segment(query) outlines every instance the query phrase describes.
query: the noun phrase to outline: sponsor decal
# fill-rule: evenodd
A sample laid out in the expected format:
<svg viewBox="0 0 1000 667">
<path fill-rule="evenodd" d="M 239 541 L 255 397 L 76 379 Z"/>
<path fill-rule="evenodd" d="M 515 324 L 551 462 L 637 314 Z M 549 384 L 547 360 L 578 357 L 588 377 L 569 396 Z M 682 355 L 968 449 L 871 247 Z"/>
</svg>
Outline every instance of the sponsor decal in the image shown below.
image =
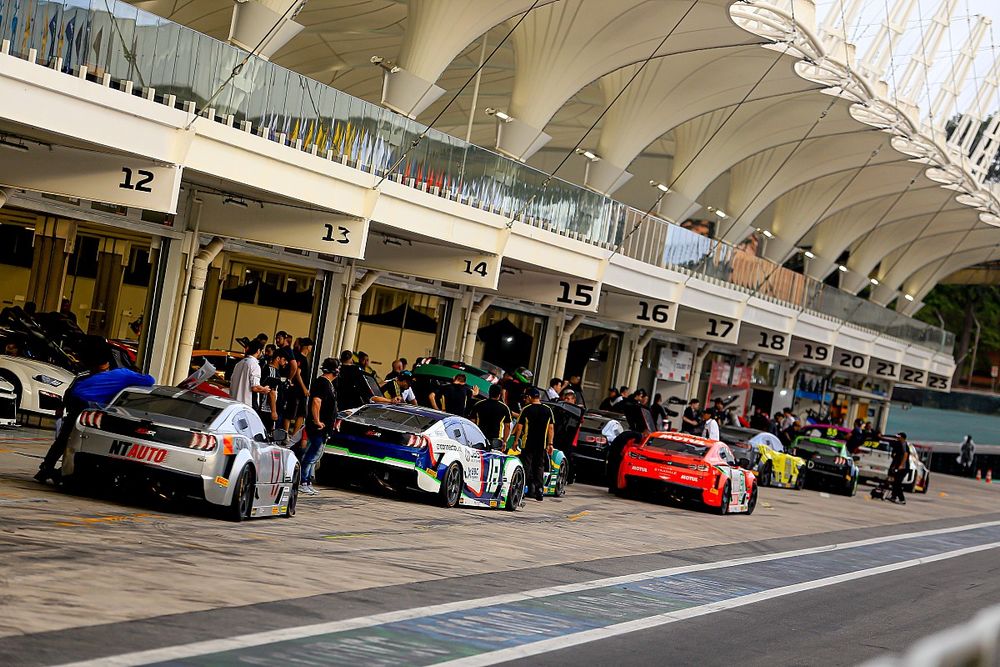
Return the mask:
<svg viewBox="0 0 1000 667">
<path fill-rule="evenodd" d="M 151 438 L 155 436 L 156 432 L 155 430 L 143 427 L 139 427 L 135 429 L 135 434 L 146 436 Z"/>
<path fill-rule="evenodd" d="M 219 486 L 224 488 L 228 487 L 230 482 L 227 478 L 221 476 L 217 476 L 214 481 Z"/>
<path fill-rule="evenodd" d="M 718 495 L 719 491 L 717 488 L 711 488 L 710 490 L 709 488 L 709 493 L 712 495 Z"/>
<path fill-rule="evenodd" d="M 278 515 L 279 513 L 279 507 L 277 506 L 273 506 L 272 509 L 271 514 L 274 515 Z"/>
<path fill-rule="evenodd" d="M 365 436 L 375 438 L 379 438 L 383 435 L 380 431 L 373 429 L 366 431 Z"/>
<path fill-rule="evenodd" d="M 489 504 L 490 508 L 494 508 L 498 507 L 498 501 L 494 500 L 491 500 Z"/>
<path fill-rule="evenodd" d="M 167 450 L 155 447 L 124 442 L 125 441 L 114 440 L 109 449 L 109 455 L 145 462 L 157 464 L 164 462 L 167 456 Z"/>
<path fill-rule="evenodd" d="M 698 477 L 690 475 L 683 474 L 680 476 L 682 480 L 688 481 L 692 481 L 696 482 L 700 479 Z"/>
<path fill-rule="evenodd" d="M 633 470 L 639 472 L 647 473 L 649 472 L 647 468 L 642 466 L 640 466 L 633 464 L 632 467 Z"/>
</svg>

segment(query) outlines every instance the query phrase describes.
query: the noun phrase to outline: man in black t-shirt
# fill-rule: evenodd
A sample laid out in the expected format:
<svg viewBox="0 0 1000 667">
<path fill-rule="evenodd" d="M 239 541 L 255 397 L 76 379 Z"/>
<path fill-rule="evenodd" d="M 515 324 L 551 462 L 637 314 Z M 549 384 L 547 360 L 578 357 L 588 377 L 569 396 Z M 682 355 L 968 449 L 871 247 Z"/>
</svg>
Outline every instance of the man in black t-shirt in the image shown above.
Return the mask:
<svg viewBox="0 0 1000 667">
<path fill-rule="evenodd" d="M 528 490 L 528 494 L 539 501 L 543 500 L 545 457 L 553 452 L 554 428 L 554 417 L 550 408 L 541 404 L 538 390 L 532 387 L 525 392 L 529 403 L 521 412 L 514 430 L 514 438 L 520 449 L 519 457 L 526 471 Z"/>
<path fill-rule="evenodd" d="M 488 400 L 481 401 L 474 406 L 468 417 L 477 424 L 489 441 L 496 439 L 506 442 L 511 428 L 512 417 L 509 407 L 500 400 L 503 390 L 499 384 L 495 384 L 490 387 Z"/>
<path fill-rule="evenodd" d="M 341 410 L 357 408 L 370 402 L 373 394 L 363 375 L 361 369 L 353 363 L 353 352 L 349 350 L 343 350 L 340 356 L 340 373 L 337 380 L 338 403 Z"/>
<path fill-rule="evenodd" d="M 452 383 L 442 388 L 439 394 L 438 401 L 442 410 L 458 416 L 465 416 L 470 399 L 479 392 L 470 388 L 466 383 L 467 379 L 466 374 L 457 374 L 454 378 Z"/>
<path fill-rule="evenodd" d="M 685 433 L 700 435 L 703 428 L 703 423 L 701 419 L 700 401 L 695 398 L 690 400 L 687 408 L 686 408 L 682 417 L 682 425 L 681 430 Z"/>
<path fill-rule="evenodd" d="M 327 358 L 321 364 L 322 374 L 312 382 L 308 399 L 308 417 L 306 421 L 305 434 L 308 440 L 302 459 L 302 470 L 300 490 L 309 495 L 316 495 L 317 491 L 313 487 L 315 465 L 321 457 L 326 440 L 333 430 L 338 411 L 336 390 L 333 384 L 339 373 L 340 364 L 336 359 Z"/>
</svg>

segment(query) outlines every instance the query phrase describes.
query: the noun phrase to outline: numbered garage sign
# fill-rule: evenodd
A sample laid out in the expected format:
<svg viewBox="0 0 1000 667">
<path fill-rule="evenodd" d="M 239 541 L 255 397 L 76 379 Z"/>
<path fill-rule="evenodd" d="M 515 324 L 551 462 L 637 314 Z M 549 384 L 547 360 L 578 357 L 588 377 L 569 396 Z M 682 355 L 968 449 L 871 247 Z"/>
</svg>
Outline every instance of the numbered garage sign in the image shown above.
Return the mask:
<svg viewBox="0 0 1000 667">
<path fill-rule="evenodd" d="M 950 392 L 951 388 L 951 377 L 932 373 L 928 373 L 927 388 L 938 391 L 946 392 Z"/>
<path fill-rule="evenodd" d="M 739 345 L 745 349 L 764 354 L 780 356 L 788 356 L 792 335 L 782 332 L 777 332 L 751 325 L 743 324 L 739 336 Z"/>
<path fill-rule="evenodd" d="M 707 341 L 731 344 L 737 344 L 740 333 L 740 323 L 738 319 L 680 307 L 676 320 L 675 331 L 684 335 Z"/>
<path fill-rule="evenodd" d="M 594 281 L 577 278 L 524 270 L 505 268 L 499 282 L 498 291 L 504 296 L 532 301 L 541 304 L 596 313 L 600 302 L 600 284 Z"/>
<path fill-rule="evenodd" d="M 181 180 L 181 168 L 176 165 L 167 165 L 130 157 L 53 145 L 44 149 L 40 147 L 19 153 L 15 159 L 0 160 L 0 185 L 69 197 L 167 213 L 176 213 Z"/>
<path fill-rule="evenodd" d="M 227 203 L 220 197 L 199 193 L 202 204 L 199 228 L 201 232 L 351 258 L 363 258 L 365 251 L 368 225 L 367 221 L 327 211 L 277 204 L 238 200 L 227 198 Z"/>
<path fill-rule="evenodd" d="M 872 359 L 869 368 L 869 374 L 875 377 L 886 380 L 896 382 L 900 381 L 900 375 L 901 365 L 894 362 L 878 359 Z"/>
<path fill-rule="evenodd" d="M 899 382 L 903 384 L 920 387 L 926 387 L 928 382 L 928 373 L 926 370 L 903 365 L 901 369 Z"/>
<path fill-rule="evenodd" d="M 837 369 L 858 374 L 865 375 L 869 374 L 870 356 L 868 355 L 840 348 L 835 348 L 834 350 L 832 366 Z"/>
<path fill-rule="evenodd" d="M 678 306 L 672 303 L 649 298 L 613 292 L 606 292 L 602 295 L 599 312 L 603 316 L 616 321 L 633 324 L 640 326 L 665 330 L 673 330 L 675 323 Z"/>
<path fill-rule="evenodd" d="M 804 339 L 797 337 L 793 337 L 790 345 L 789 356 L 791 359 L 815 366 L 830 367 L 833 362 L 833 347 L 826 344 Z"/>
<path fill-rule="evenodd" d="M 498 281 L 501 258 L 496 255 L 481 254 L 469 249 L 442 246 L 410 240 L 390 239 L 374 234 L 368 243 L 363 263 L 365 267 L 451 283 L 486 289 L 495 289 Z"/>
</svg>

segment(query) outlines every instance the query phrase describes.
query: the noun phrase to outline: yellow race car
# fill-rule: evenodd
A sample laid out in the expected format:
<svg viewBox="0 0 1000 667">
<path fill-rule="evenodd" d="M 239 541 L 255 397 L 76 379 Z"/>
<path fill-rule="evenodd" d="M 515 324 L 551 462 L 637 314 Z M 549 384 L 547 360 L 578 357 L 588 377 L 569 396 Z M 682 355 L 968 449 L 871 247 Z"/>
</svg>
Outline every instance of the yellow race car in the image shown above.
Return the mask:
<svg viewBox="0 0 1000 667">
<path fill-rule="evenodd" d="M 720 439 L 729 445 L 741 466 L 753 472 L 761 486 L 801 489 L 804 485 L 806 470 L 806 460 L 785 452 L 780 440 L 772 434 L 752 429 L 737 427 L 723 427 L 720 431 Z"/>
</svg>

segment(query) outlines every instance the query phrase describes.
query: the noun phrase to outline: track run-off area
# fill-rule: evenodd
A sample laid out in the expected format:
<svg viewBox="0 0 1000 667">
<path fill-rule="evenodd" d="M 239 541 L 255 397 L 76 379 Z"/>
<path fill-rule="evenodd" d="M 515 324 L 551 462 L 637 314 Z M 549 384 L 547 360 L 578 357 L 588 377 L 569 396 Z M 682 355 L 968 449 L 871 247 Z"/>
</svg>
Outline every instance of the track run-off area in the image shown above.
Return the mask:
<svg viewBox="0 0 1000 667">
<path fill-rule="evenodd" d="M 997 600 L 996 548 L 1000 546 L 1000 488 L 936 474 L 929 494 L 909 494 L 906 507 L 869 499 L 865 487 L 853 498 L 812 491 L 763 489 L 753 516 L 719 516 L 687 508 L 613 497 L 602 487 L 577 482 L 564 497 L 530 501 L 518 512 L 442 509 L 420 499 L 356 490 L 323 489 L 320 496 L 301 499 L 297 517 L 232 524 L 199 510 L 68 495 L 30 480 L 51 435 L 43 430 L 0 431 L 0 591 L 6 612 L 0 620 L 0 665 L 70 664 L 495 664 L 520 659 L 536 664 L 570 664 L 585 650 L 592 661 L 644 664 L 668 632 L 678 657 L 697 649 L 683 644 L 707 641 L 702 664 L 721 664 L 736 656 L 755 631 L 776 638 L 773 617 L 803 633 L 754 644 L 754 660 L 787 660 L 788 645 L 803 646 L 798 664 L 852 664 L 954 623 Z M 865 615 L 885 606 L 881 618 L 902 618 L 898 623 L 871 623 Z M 833 646 L 846 631 L 858 635 L 848 651 Z M 809 619 L 830 627 L 828 632 L 808 630 Z M 941 599 L 950 601 L 947 622 L 942 616 Z"/>
</svg>

